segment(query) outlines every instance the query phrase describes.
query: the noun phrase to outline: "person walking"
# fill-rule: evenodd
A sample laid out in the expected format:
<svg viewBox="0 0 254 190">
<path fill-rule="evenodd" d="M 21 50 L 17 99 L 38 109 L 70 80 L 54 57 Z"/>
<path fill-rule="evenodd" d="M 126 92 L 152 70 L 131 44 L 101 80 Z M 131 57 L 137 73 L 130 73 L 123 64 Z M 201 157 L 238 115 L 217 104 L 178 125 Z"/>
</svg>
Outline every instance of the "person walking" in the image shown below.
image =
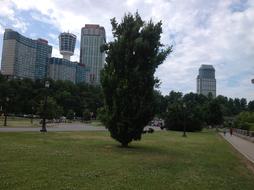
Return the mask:
<svg viewBox="0 0 254 190">
<path fill-rule="evenodd" d="M 230 130 L 230 134 L 232 137 L 233 132 L 233 128 L 231 126 Z"/>
<path fill-rule="evenodd" d="M 225 136 L 226 136 L 227 128 L 225 127 L 223 131 L 224 135 Z"/>
</svg>

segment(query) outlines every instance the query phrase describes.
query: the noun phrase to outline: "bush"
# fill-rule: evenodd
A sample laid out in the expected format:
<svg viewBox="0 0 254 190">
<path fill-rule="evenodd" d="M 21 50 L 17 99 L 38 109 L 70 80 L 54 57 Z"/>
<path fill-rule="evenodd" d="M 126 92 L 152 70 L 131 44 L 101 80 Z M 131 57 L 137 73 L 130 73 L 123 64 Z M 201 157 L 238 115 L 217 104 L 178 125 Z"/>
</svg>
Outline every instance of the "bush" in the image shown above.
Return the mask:
<svg viewBox="0 0 254 190">
<path fill-rule="evenodd" d="M 83 120 L 85 121 L 89 121 L 91 119 L 90 112 L 90 111 L 86 109 L 83 113 Z"/>
<path fill-rule="evenodd" d="M 70 120 L 73 120 L 75 115 L 73 110 L 69 110 L 67 114 L 66 118 Z"/>
<path fill-rule="evenodd" d="M 250 130 L 251 126 L 250 122 L 251 123 L 254 123 L 254 113 L 252 112 L 240 112 L 242 113 L 238 114 L 235 120 L 235 127 L 241 129 L 246 130 Z"/>
</svg>

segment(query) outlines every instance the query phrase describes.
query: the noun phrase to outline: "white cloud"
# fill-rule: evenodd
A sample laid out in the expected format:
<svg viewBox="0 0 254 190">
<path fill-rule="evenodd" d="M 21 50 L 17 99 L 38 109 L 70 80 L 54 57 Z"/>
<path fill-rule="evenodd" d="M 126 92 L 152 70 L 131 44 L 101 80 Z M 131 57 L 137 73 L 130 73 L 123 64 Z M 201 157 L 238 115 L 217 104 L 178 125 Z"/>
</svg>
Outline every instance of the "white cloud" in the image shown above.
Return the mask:
<svg viewBox="0 0 254 190">
<path fill-rule="evenodd" d="M 55 57 L 61 58 L 62 56 L 59 51 L 59 48 L 57 46 L 53 46 L 52 51 L 52 56 Z"/>
<path fill-rule="evenodd" d="M 18 29 L 23 33 L 27 31 L 27 29 L 28 23 L 25 22 L 20 18 L 15 15 L 14 4 L 9 1 L 5 0 L 1 0 L 3 1 L 0 1 L 0 17 L 4 18 L 4 20 L 2 22 L 3 25 L 7 25 L 7 22 L 12 22 L 12 26 L 17 29 Z"/>
</svg>

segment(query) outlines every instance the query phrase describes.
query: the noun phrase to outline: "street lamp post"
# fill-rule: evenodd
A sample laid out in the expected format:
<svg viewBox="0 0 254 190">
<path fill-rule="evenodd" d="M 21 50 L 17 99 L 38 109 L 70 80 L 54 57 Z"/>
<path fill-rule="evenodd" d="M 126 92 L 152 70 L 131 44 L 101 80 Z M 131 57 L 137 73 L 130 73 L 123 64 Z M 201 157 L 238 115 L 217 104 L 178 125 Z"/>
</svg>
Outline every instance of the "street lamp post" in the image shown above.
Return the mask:
<svg viewBox="0 0 254 190">
<path fill-rule="evenodd" d="M 183 113 L 184 119 L 183 117 L 184 121 L 183 120 L 184 124 L 183 135 L 182 134 L 183 137 L 187 137 L 186 132 L 186 118 L 184 117 L 186 117 L 185 113 L 186 109 L 186 105 L 187 104 L 183 103 Z"/>
<path fill-rule="evenodd" d="M 7 110 L 9 99 L 10 101 L 9 97 L 6 97 L 6 101 L 4 115 L 4 126 L 7 126 Z"/>
<path fill-rule="evenodd" d="M 34 107 L 32 105 L 32 109 L 31 120 L 31 124 L 33 124 L 33 119 L 34 111 Z"/>
<path fill-rule="evenodd" d="M 47 102 L 48 96 L 46 91 L 46 93 L 43 107 L 43 114 L 42 129 L 41 128 L 40 132 L 47 132 L 46 125 L 46 114 Z M 48 89 L 50 85 L 49 81 L 45 81 L 45 89 Z"/>
</svg>

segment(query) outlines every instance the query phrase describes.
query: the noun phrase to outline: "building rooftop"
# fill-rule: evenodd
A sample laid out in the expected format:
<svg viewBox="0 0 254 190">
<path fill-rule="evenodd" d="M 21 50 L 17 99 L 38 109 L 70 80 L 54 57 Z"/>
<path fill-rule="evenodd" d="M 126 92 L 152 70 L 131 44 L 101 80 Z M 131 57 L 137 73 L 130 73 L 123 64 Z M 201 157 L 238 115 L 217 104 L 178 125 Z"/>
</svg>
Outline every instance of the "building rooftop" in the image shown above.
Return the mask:
<svg viewBox="0 0 254 190">
<path fill-rule="evenodd" d="M 213 66 L 214 65 L 210 65 L 202 64 L 200 68 L 201 69 L 211 69 L 215 70 Z"/>
</svg>

